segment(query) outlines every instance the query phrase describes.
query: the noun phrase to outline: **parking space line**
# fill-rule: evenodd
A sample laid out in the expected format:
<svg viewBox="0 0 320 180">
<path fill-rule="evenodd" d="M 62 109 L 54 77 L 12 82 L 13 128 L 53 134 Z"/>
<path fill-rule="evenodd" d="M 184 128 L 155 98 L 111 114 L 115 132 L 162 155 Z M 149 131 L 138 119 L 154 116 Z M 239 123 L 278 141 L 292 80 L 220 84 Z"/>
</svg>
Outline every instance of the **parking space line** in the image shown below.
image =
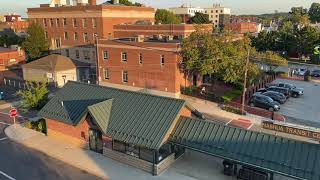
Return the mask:
<svg viewBox="0 0 320 180">
<path fill-rule="evenodd" d="M 224 125 L 226 125 L 230 124 L 233 120 L 231 120 Z"/>
<path fill-rule="evenodd" d="M 8 139 L 6 136 L 5 138 L 1 138 L 0 141 L 2 141 Z"/>
<path fill-rule="evenodd" d="M 2 175 L 11 180 L 16 180 L 16 179 L 12 177 L 1 171 L 0 170 L 0 175 Z"/>
<path fill-rule="evenodd" d="M 0 121 L 0 124 L 9 125 L 7 126 L 13 125 L 8 123 L 2 122 Z"/>
</svg>

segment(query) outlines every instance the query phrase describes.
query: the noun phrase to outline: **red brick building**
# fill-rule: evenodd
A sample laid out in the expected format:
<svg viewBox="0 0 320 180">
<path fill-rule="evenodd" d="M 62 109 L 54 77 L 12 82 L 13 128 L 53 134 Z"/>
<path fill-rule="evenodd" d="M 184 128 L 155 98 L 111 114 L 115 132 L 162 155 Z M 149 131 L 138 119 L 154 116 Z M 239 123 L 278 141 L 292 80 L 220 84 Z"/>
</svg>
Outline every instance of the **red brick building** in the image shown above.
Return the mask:
<svg viewBox="0 0 320 180">
<path fill-rule="evenodd" d="M 28 27 L 29 27 L 29 22 L 27 21 L 15 21 L 11 22 L 7 22 L 7 23 L 13 31 L 17 33 L 26 32 Z"/>
<path fill-rule="evenodd" d="M 175 40 L 143 39 L 143 37 L 131 38 L 112 40 L 103 40 L 99 42 L 99 52 L 98 50 L 99 58 L 99 79 L 101 85 L 120 85 L 121 88 L 126 88 L 125 86 L 132 88 L 136 88 L 160 91 L 165 94 L 179 96 L 181 87 L 188 86 L 190 85 L 190 81 L 185 79 L 183 73 L 180 68 L 182 59 L 179 53 L 180 49 L 180 42 Z"/>
<path fill-rule="evenodd" d="M 10 14 L 8 15 L 4 15 L 4 21 L 6 22 L 10 22 L 21 21 L 21 16 L 19 15 L 14 14 Z"/>
<path fill-rule="evenodd" d="M 126 23 L 134 23 L 138 21 L 148 21 L 152 23 L 154 22 L 155 11 L 153 8 L 145 7 L 126 6 L 117 4 L 117 5 L 108 3 L 104 4 L 96 5 L 94 1 L 90 1 L 89 4 L 78 4 L 75 6 L 69 6 L 51 7 L 43 5 L 37 8 L 28 8 L 27 14 L 29 19 L 42 25 L 49 40 L 51 45 L 51 49 L 55 49 L 66 48 L 72 46 L 91 44 L 95 43 L 95 36 L 102 38 L 109 38 L 113 37 L 113 26 L 117 24 Z"/>
<path fill-rule="evenodd" d="M 188 24 L 173 24 L 167 25 L 169 24 L 157 25 L 147 25 L 127 24 L 122 24 L 118 25 L 115 25 L 113 29 L 114 29 L 114 38 L 132 37 L 140 35 L 148 36 L 159 35 L 170 36 L 168 35 L 173 36 L 177 39 L 182 39 L 188 36 L 193 32 L 196 31 L 197 26 L 196 25 Z M 205 25 L 201 25 L 201 27 L 198 27 L 209 32 L 213 32 L 213 25 L 211 24 L 206 24 Z"/>
<path fill-rule="evenodd" d="M 16 49 L 4 48 L 0 47 L 0 71 L 3 71 L 8 69 L 8 67 L 15 65 L 24 63 L 25 61 L 25 55 L 24 51 L 19 49 L 17 51 Z"/>
<path fill-rule="evenodd" d="M 236 23 L 230 23 L 225 25 L 224 29 L 232 32 L 235 33 L 243 34 L 248 33 L 257 33 L 258 31 L 258 24 L 255 22 L 240 22 Z"/>
</svg>

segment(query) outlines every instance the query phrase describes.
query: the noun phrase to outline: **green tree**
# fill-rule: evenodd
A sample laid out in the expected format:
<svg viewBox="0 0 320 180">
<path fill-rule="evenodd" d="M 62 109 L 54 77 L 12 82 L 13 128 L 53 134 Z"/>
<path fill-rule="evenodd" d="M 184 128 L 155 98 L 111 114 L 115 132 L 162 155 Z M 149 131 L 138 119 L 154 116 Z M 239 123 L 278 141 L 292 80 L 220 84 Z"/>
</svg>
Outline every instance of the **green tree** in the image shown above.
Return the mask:
<svg viewBox="0 0 320 180">
<path fill-rule="evenodd" d="M 316 22 L 320 22 L 320 3 L 312 3 L 312 4 L 309 10 L 309 15 L 311 22 L 315 23 Z"/>
<path fill-rule="evenodd" d="M 47 88 L 47 83 L 33 82 L 28 82 L 27 85 L 28 88 L 25 90 L 20 91 L 16 94 L 22 98 L 22 108 L 25 110 L 39 110 L 47 103 L 48 99 L 48 94 L 49 92 Z"/>
<path fill-rule="evenodd" d="M 308 10 L 302 7 L 295 7 L 291 8 L 291 10 L 289 20 L 293 22 L 294 24 L 299 25 L 306 26 L 310 24 L 310 18 L 309 20 Z"/>
<path fill-rule="evenodd" d="M 49 43 L 45 36 L 45 33 L 43 29 L 40 24 L 34 23 L 33 23 L 28 27 L 27 31 L 28 35 L 26 39 L 22 44 L 22 46 L 30 58 L 33 59 L 40 57 L 41 55 L 49 50 Z"/>
<path fill-rule="evenodd" d="M 272 51 L 258 52 L 252 51 L 250 58 L 251 59 L 258 62 L 265 64 L 263 65 L 268 65 L 270 69 L 270 71 L 274 71 L 275 68 L 280 66 L 284 66 L 288 65 L 288 61 L 277 53 Z"/>
<path fill-rule="evenodd" d="M 139 6 L 139 7 L 143 5 L 140 3 L 132 3 L 131 1 L 127 0 L 119 0 L 119 3 L 127 6 Z M 111 0 L 107 2 L 112 3 L 115 2 L 113 1 L 115 0 Z"/>
<path fill-rule="evenodd" d="M 207 24 L 211 23 L 209 19 L 209 15 L 207 14 L 202 13 L 198 12 L 197 13 L 196 11 L 195 16 L 191 17 L 189 21 L 189 23 L 194 24 Z"/>
<path fill-rule="evenodd" d="M 177 16 L 171 12 L 167 10 L 163 9 L 157 9 L 156 14 L 155 12 L 155 16 L 156 24 L 179 24 L 181 23 L 181 19 Z"/>
<path fill-rule="evenodd" d="M 254 47 L 259 51 L 276 50 L 278 45 L 277 43 L 278 33 L 277 31 L 273 31 L 269 32 L 265 31 L 261 31 L 258 35 L 257 37 L 252 36 L 251 39 L 252 39 L 252 43 L 253 47 Z"/>
<path fill-rule="evenodd" d="M 307 26 L 300 29 L 297 29 L 295 35 L 295 44 L 296 44 L 295 48 L 295 52 L 298 52 L 300 59 L 302 55 L 307 56 L 308 56 L 311 54 L 314 47 L 316 45 L 320 38 L 320 34 L 318 30 L 316 28 L 309 26 Z"/>
</svg>

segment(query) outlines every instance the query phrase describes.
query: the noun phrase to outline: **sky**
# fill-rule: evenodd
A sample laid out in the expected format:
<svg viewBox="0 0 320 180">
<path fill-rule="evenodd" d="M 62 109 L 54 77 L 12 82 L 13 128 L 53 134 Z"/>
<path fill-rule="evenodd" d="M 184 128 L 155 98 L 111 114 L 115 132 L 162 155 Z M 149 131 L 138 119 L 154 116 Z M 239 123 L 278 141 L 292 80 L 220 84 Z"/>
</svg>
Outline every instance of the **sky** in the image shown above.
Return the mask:
<svg viewBox="0 0 320 180">
<path fill-rule="evenodd" d="M 283 12 L 288 12 L 291 7 L 302 6 L 308 8 L 311 6 L 312 2 L 317 2 L 317 0 L 131 0 L 134 2 L 139 2 L 155 8 L 166 8 L 179 6 L 184 3 L 190 4 L 197 7 L 209 7 L 215 3 L 219 3 L 226 7 L 231 8 L 233 14 L 253 14 L 272 13 L 276 11 Z M 14 12 L 22 15 L 26 18 L 26 12 L 28 7 L 37 7 L 41 4 L 45 4 L 50 2 L 50 0 L 0 0 L 0 14 L 6 14 L 4 13 Z M 106 0 L 97 0 L 98 4 Z"/>
</svg>

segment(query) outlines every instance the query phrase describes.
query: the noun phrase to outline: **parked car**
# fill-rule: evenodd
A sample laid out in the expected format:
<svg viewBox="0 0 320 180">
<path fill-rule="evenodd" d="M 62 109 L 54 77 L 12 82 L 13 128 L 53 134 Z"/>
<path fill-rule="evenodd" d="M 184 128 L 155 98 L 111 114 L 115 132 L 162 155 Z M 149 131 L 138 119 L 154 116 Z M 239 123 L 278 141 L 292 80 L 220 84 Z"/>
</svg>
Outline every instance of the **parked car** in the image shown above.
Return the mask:
<svg viewBox="0 0 320 180">
<path fill-rule="evenodd" d="M 314 70 L 311 72 L 311 76 L 314 77 L 320 77 L 320 70 Z"/>
<path fill-rule="evenodd" d="M 256 93 L 251 97 L 249 101 L 249 105 L 252 107 L 257 107 L 269 110 L 270 111 L 276 111 L 280 110 L 280 104 L 269 97 L 261 94 L 262 93 Z"/>
<path fill-rule="evenodd" d="M 307 69 L 302 68 L 298 68 L 294 70 L 294 74 L 300 76 L 304 76 L 307 71 Z"/>
<path fill-rule="evenodd" d="M 272 86 L 265 89 L 268 91 L 273 91 L 278 92 L 283 94 L 286 98 L 287 99 L 291 96 L 290 92 L 291 91 L 287 88 L 280 87 Z"/>
<path fill-rule="evenodd" d="M 304 93 L 304 89 L 302 88 L 298 88 L 294 85 L 289 83 L 280 82 L 278 83 L 273 83 L 266 86 L 269 87 L 273 87 L 271 86 L 285 88 L 289 89 L 290 95 L 291 96 L 296 98 L 303 95 Z"/>
<path fill-rule="evenodd" d="M 275 101 L 281 104 L 284 104 L 285 103 L 287 99 L 284 94 L 278 92 L 272 91 L 268 91 L 261 94 L 267 96 L 271 98 Z"/>
</svg>

